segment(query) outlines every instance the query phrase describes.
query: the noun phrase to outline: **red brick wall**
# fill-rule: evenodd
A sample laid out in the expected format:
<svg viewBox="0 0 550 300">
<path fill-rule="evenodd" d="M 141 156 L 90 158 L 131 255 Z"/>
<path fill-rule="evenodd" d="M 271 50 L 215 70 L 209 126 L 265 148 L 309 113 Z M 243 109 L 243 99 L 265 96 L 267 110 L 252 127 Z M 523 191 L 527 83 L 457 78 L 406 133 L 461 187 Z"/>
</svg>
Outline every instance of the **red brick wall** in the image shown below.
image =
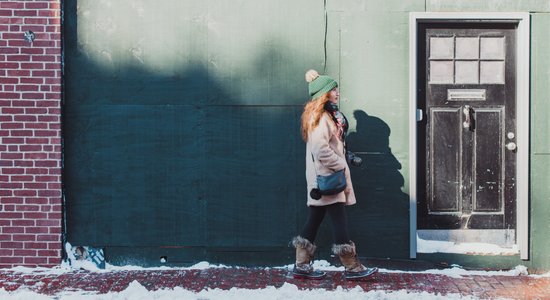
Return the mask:
<svg viewBox="0 0 550 300">
<path fill-rule="evenodd" d="M 25 266 L 50 266 L 59 264 L 61 256 L 61 231 L 62 215 L 61 182 L 61 37 L 60 0 L 10 1 L 0 0 L 0 173 L 0 267 Z M 30 30 L 35 33 L 36 38 L 33 43 L 26 42 L 23 33 Z"/>
</svg>

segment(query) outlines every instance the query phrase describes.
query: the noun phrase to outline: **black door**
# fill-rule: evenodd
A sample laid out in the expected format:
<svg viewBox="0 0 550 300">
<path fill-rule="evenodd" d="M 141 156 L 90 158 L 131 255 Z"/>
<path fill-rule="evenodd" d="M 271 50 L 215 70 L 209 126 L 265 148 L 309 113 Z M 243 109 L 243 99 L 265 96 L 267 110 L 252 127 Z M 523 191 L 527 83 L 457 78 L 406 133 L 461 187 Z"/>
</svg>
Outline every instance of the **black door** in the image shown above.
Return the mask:
<svg viewBox="0 0 550 300">
<path fill-rule="evenodd" d="M 462 24 L 428 24 L 420 28 L 419 59 L 419 107 L 423 112 L 423 121 L 419 122 L 419 180 L 418 219 L 419 229 L 516 229 L 515 173 L 516 169 L 515 143 L 516 139 L 515 44 L 516 29 L 514 25 L 493 23 L 489 24 L 466 23 Z"/>
</svg>

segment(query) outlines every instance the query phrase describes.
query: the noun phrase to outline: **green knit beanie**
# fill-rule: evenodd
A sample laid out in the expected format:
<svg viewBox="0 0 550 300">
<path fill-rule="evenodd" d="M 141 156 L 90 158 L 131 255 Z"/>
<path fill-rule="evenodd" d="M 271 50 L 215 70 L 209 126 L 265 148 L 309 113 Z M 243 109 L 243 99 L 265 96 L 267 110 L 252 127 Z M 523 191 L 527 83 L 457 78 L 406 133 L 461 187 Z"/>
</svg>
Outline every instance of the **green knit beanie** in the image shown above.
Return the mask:
<svg viewBox="0 0 550 300">
<path fill-rule="evenodd" d="M 318 98 L 329 91 L 338 86 L 338 84 L 335 80 L 328 76 L 324 75 L 319 75 L 317 71 L 313 70 L 309 70 L 305 75 L 307 83 L 309 82 L 308 90 L 310 95 L 312 99 Z"/>
</svg>

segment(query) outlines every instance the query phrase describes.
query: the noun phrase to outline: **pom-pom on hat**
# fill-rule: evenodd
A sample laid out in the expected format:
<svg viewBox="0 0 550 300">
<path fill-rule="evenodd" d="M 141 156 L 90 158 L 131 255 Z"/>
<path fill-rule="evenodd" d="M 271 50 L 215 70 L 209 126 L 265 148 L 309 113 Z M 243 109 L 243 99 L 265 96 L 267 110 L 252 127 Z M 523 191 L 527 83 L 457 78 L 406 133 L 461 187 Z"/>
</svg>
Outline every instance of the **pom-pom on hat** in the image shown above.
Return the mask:
<svg viewBox="0 0 550 300">
<path fill-rule="evenodd" d="M 309 84 L 308 89 L 310 95 L 312 99 L 318 98 L 329 91 L 338 86 L 338 84 L 335 80 L 328 76 L 324 75 L 319 75 L 317 71 L 313 70 L 306 71 L 305 78 Z"/>
</svg>

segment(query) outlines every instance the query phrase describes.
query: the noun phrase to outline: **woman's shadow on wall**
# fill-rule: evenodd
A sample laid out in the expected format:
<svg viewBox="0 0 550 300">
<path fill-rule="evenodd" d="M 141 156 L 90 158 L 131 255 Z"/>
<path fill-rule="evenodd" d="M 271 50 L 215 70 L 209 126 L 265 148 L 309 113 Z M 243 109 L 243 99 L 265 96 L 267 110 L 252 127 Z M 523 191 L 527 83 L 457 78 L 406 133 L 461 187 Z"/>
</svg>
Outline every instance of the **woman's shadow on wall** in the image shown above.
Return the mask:
<svg viewBox="0 0 550 300">
<path fill-rule="evenodd" d="M 393 154 L 389 145 L 390 127 L 382 119 L 369 115 L 361 110 L 355 110 L 353 116 L 356 120 L 356 131 L 349 134 L 346 139 L 348 150 L 352 151 L 364 160 L 360 167 L 350 166 L 355 194 L 357 198 L 357 204 L 349 209 L 350 236 L 357 241 L 360 256 L 377 257 L 408 258 L 409 254 L 409 196 L 400 190 L 404 185 L 404 178 L 400 172 L 402 165 Z"/>
</svg>

